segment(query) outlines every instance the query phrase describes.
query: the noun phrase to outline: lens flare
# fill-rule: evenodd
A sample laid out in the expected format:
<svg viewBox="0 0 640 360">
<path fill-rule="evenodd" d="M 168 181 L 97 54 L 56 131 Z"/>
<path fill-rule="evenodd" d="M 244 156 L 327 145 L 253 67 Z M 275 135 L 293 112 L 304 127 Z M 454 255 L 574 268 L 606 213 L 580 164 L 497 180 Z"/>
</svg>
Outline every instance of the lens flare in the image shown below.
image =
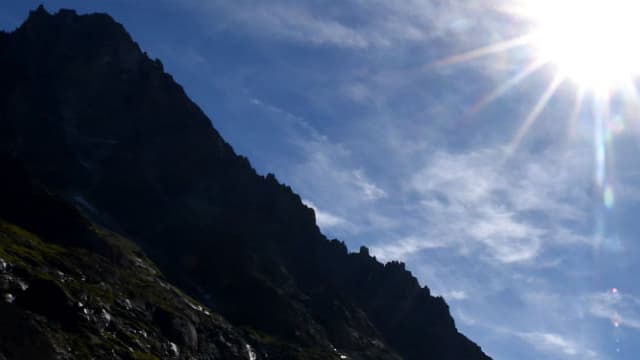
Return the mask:
<svg viewBox="0 0 640 360">
<path fill-rule="evenodd" d="M 615 195 L 613 190 L 611 186 L 607 186 L 604 191 L 603 198 L 604 204 L 606 208 L 611 209 L 614 207 L 615 203 Z"/>
<path fill-rule="evenodd" d="M 617 116 L 612 117 L 608 124 L 609 126 L 609 133 L 614 134 L 618 134 L 623 133 L 626 128 L 624 117 L 620 115 L 615 115 Z"/>
</svg>

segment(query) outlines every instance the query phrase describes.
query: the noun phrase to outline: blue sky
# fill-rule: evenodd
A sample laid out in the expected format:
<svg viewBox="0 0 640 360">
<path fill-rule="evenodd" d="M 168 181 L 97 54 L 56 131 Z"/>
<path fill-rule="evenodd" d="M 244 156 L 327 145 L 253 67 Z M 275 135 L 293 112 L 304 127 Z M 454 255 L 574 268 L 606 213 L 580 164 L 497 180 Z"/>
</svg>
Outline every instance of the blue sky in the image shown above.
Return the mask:
<svg viewBox="0 0 640 360">
<path fill-rule="evenodd" d="M 344 240 L 352 250 L 366 244 L 380 260 L 401 259 L 433 293 L 445 296 L 459 329 L 496 359 L 635 359 L 640 350 L 640 286 L 633 275 L 640 271 L 640 248 L 637 243 L 640 179 L 637 104 L 616 96 L 605 119 L 592 105 L 594 96 L 587 94 L 579 112 L 574 111 L 575 85 L 563 83 L 526 133 L 519 137 L 519 130 L 553 78 L 553 69 L 542 68 L 484 107 L 474 110 L 474 104 L 526 67 L 533 55 L 525 47 L 446 66 L 433 66 L 438 60 L 526 33 L 531 24 L 502 12 L 503 0 L 316 1 L 312 0 L 226 1 L 106 1 L 43 1 L 50 12 L 66 6 L 82 12 L 107 12 L 126 27 L 143 49 L 160 60 L 237 151 L 249 157 L 259 173 L 274 172 L 279 180 L 292 186 L 315 211 L 324 234 Z M 0 8 L 0 27 L 12 31 L 39 2 L 10 0 Z"/>
</svg>

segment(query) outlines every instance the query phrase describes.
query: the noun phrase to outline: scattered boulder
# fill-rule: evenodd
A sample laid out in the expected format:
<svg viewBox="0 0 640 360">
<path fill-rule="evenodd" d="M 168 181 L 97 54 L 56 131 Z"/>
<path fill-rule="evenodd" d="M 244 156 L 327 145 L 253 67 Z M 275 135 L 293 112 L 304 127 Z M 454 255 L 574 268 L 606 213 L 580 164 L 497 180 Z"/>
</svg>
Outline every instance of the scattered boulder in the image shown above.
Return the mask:
<svg viewBox="0 0 640 360">
<path fill-rule="evenodd" d="M 154 313 L 153 316 L 154 323 L 158 326 L 163 335 L 169 339 L 172 342 L 182 347 L 192 350 L 196 350 L 198 347 L 198 333 L 194 324 L 189 320 L 184 317 L 161 308 L 157 308 Z"/>
</svg>

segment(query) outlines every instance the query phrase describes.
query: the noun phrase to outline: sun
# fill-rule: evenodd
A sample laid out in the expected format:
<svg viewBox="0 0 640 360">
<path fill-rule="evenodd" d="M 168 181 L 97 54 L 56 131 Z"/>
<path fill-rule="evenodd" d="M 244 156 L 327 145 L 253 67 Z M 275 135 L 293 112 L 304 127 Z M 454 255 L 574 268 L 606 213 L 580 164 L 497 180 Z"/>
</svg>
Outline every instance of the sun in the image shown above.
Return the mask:
<svg viewBox="0 0 640 360">
<path fill-rule="evenodd" d="M 613 88 L 624 86 L 640 74 L 640 1 L 636 0 L 526 0 L 523 14 L 532 20 L 534 28 L 530 35 L 530 44 L 539 60 L 555 67 L 559 75 L 591 91 L 609 91 Z"/>
<path fill-rule="evenodd" d="M 526 79 L 539 76 L 540 69 L 552 69 L 552 75 L 547 86 L 541 93 L 515 133 L 512 141 L 506 148 L 507 157 L 517 149 L 530 128 L 545 110 L 547 105 L 563 84 L 570 82 L 575 85 L 574 103 L 569 105 L 568 129 L 574 129 L 581 115 L 585 99 L 592 99 L 592 105 L 597 147 L 597 176 L 599 183 L 604 183 L 601 178 L 605 171 L 604 140 L 609 139 L 616 122 L 611 117 L 610 110 L 615 98 L 640 104 L 640 90 L 636 83 L 640 76 L 640 0 L 501 0 L 505 6 L 497 6 L 496 10 L 514 19 L 520 35 L 449 56 L 426 65 L 426 69 L 434 69 L 472 62 L 479 59 L 499 56 L 503 59 L 510 59 L 509 54 L 515 54 L 514 59 L 528 59 L 525 64 L 515 63 L 518 69 L 491 91 L 481 95 L 476 102 L 468 106 L 465 117 L 474 116 L 486 106 L 512 90 Z M 482 67 L 489 72 L 494 70 L 490 67 Z"/>
</svg>

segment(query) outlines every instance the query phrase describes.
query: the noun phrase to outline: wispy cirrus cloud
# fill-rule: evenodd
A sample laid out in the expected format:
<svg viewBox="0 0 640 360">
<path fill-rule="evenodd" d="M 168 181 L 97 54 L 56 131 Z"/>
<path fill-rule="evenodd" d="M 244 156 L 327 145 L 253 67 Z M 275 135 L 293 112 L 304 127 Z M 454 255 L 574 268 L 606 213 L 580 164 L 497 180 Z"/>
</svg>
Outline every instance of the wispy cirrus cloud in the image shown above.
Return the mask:
<svg viewBox="0 0 640 360">
<path fill-rule="evenodd" d="M 297 4 L 285 1 L 266 4 L 241 2 L 235 2 L 233 6 L 219 6 L 228 14 L 231 21 L 245 27 L 249 30 L 280 39 L 288 40 L 316 45 L 332 45 L 348 47 L 366 47 L 370 41 L 353 28 L 346 26 L 339 21 L 326 16 L 319 16 L 302 3 Z"/>
<path fill-rule="evenodd" d="M 443 294 L 442 295 L 446 300 L 451 301 L 460 301 L 465 300 L 469 298 L 469 296 L 466 291 L 462 290 L 453 290 Z"/>
<path fill-rule="evenodd" d="M 462 2 L 448 0 L 436 2 L 419 0 L 413 0 L 401 2 L 350 0 L 332 4 L 314 1 L 277 0 L 266 3 L 258 3 L 251 1 L 236 1 L 232 3 L 216 2 L 204 4 L 197 2 L 188 2 L 184 4 L 200 11 L 205 10 L 217 15 L 224 14 L 225 22 L 214 24 L 214 28 L 222 28 L 229 27 L 240 28 L 254 35 L 315 46 L 333 46 L 347 48 L 388 47 L 401 42 L 422 42 L 436 38 L 457 36 L 461 41 L 475 33 L 495 33 L 495 17 L 500 17 L 500 5 L 503 1 L 481 1 L 477 0 Z"/>
<path fill-rule="evenodd" d="M 557 360 L 564 359 L 609 359 L 598 342 L 587 340 L 594 334 L 585 334 L 584 327 L 588 313 L 579 310 L 589 304 L 591 295 L 566 295 L 535 293 L 525 294 L 522 299 L 524 307 L 527 311 L 519 322 L 487 322 L 481 318 L 472 316 L 465 310 L 455 310 L 456 319 L 467 325 L 495 334 L 506 343 L 518 343 L 520 340 L 536 351 L 537 355 L 531 358 L 540 358 Z M 516 351 L 499 354 L 495 354 L 497 358 L 530 358 L 523 351 Z M 545 318 L 545 314 L 562 314 L 552 321 Z"/>
<path fill-rule="evenodd" d="M 278 116 L 278 123 L 286 134 L 287 140 L 294 148 L 299 161 L 286 175 L 289 180 L 297 184 L 299 188 L 304 189 L 303 194 L 308 193 L 312 197 L 305 200 L 306 204 L 315 209 L 318 225 L 325 231 L 344 233 L 355 233 L 372 224 L 383 227 L 387 220 L 383 215 L 373 211 L 361 211 L 366 208 L 372 208 L 375 203 L 388 197 L 388 192 L 369 177 L 363 167 L 359 166 L 353 158 L 352 152 L 346 145 L 331 141 L 328 137 L 317 130 L 304 119 L 276 106 L 259 99 L 253 98 L 250 103 Z M 354 212 L 360 212 L 360 216 L 353 216 Z"/>
<path fill-rule="evenodd" d="M 590 359 L 599 359 L 598 355 L 595 351 L 585 348 L 585 344 L 575 342 L 559 334 L 543 332 L 524 332 L 522 333 L 517 333 L 516 336 L 527 342 L 532 346 L 544 352 L 562 356 L 565 358 Z"/>
<path fill-rule="evenodd" d="M 381 258 L 405 257 L 422 250 L 441 247 L 451 247 L 463 254 L 483 254 L 490 259 L 505 263 L 520 263 L 533 260 L 549 247 L 573 245 L 591 245 L 595 242 L 586 229 L 591 215 L 584 210 L 590 208 L 589 177 L 589 157 L 579 151 L 561 158 L 551 153 L 536 155 L 521 154 L 505 163 L 506 152 L 499 148 L 489 148 L 463 153 L 440 152 L 429 158 L 426 165 L 412 176 L 406 185 L 408 193 L 418 197 L 419 204 L 414 211 L 423 217 L 425 225 L 420 234 L 381 245 L 372 250 Z"/>
</svg>

